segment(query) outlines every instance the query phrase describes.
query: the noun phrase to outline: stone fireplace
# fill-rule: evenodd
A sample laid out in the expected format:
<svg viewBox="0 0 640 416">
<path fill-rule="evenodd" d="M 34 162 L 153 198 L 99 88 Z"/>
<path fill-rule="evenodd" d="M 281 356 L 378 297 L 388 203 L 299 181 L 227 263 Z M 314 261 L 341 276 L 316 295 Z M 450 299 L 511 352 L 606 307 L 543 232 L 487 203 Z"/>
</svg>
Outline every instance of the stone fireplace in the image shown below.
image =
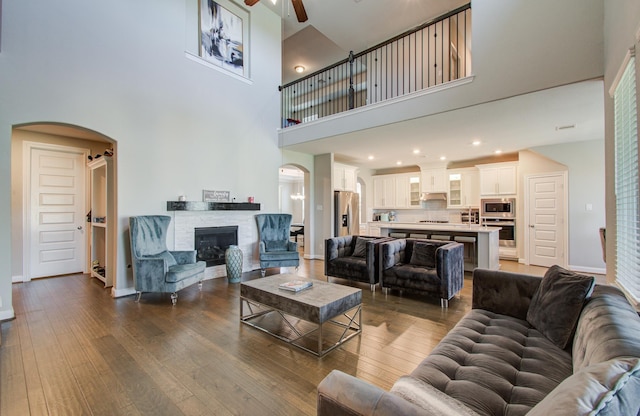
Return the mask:
<svg viewBox="0 0 640 416">
<path fill-rule="evenodd" d="M 229 246 L 238 244 L 238 226 L 223 226 L 221 227 L 207 227 L 195 228 L 194 233 L 194 247 L 197 253 L 195 258 L 199 261 L 205 261 L 208 267 L 225 264 L 225 251 Z"/>
<path fill-rule="evenodd" d="M 194 244 L 196 229 L 213 227 L 218 228 L 237 227 L 237 244 L 242 251 L 244 256 L 243 271 L 259 270 L 258 248 L 257 243 L 258 238 L 255 217 L 255 211 L 188 211 L 170 211 L 174 219 L 173 224 L 174 242 L 175 250 L 198 250 Z M 226 277 L 226 268 L 223 260 L 222 264 L 210 266 L 205 269 L 205 279 Z"/>
</svg>

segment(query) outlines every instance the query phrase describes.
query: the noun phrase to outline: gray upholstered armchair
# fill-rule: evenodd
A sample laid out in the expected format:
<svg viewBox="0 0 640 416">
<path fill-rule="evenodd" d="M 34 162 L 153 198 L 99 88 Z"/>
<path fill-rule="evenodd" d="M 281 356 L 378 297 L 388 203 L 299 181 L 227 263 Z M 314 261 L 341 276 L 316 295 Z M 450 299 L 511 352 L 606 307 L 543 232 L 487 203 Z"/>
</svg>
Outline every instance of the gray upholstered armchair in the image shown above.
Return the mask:
<svg viewBox="0 0 640 416">
<path fill-rule="evenodd" d="M 198 282 L 201 290 L 206 263 L 202 261 L 196 262 L 196 251 L 168 251 L 166 245 L 167 228 L 171 220 L 170 216 L 151 215 L 153 216 L 143 216 L 129 217 L 133 273 L 135 289 L 137 293 L 136 302 L 140 299 L 142 292 L 170 292 L 173 305 L 177 303 L 177 291 Z"/>
<path fill-rule="evenodd" d="M 256 219 L 259 236 L 259 256 L 261 273 L 264 278 L 267 268 L 276 267 L 299 267 L 299 254 L 297 250 L 297 243 L 290 241 L 290 229 L 292 218 L 292 214 L 257 214 Z"/>
<path fill-rule="evenodd" d="M 433 240 L 409 239 L 398 239 L 380 243 L 380 284 L 384 291 L 391 288 L 421 293 L 430 293 L 440 296 L 442 308 L 448 307 L 448 301 L 462 289 L 464 281 L 464 248 L 462 243 Z"/>
</svg>

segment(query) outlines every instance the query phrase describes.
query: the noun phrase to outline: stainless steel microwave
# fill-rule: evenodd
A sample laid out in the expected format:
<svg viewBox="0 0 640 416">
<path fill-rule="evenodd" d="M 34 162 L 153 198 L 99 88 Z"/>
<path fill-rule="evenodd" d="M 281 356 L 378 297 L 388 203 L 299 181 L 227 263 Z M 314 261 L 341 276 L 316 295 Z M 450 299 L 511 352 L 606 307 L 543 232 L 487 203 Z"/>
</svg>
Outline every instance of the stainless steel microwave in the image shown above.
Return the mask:
<svg viewBox="0 0 640 416">
<path fill-rule="evenodd" d="M 516 215 L 515 198 L 507 198 L 497 199 L 481 199 L 481 216 L 485 218 L 515 218 Z"/>
</svg>

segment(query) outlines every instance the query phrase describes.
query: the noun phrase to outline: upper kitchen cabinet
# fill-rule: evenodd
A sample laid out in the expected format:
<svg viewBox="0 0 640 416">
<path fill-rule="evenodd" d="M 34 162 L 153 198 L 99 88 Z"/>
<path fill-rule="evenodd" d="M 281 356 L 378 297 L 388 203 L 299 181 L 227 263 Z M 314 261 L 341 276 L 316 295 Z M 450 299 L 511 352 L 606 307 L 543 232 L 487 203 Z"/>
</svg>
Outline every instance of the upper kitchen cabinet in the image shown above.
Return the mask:
<svg viewBox="0 0 640 416">
<path fill-rule="evenodd" d="M 448 170 L 448 189 L 447 208 L 462 208 L 479 207 L 480 203 L 479 170 L 475 168 L 466 168 L 462 169 Z"/>
<path fill-rule="evenodd" d="M 443 168 L 423 169 L 421 171 L 421 176 L 422 192 L 440 192 L 447 193 L 447 180 L 448 180 L 446 167 L 442 167 Z"/>
<path fill-rule="evenodd" d="M 356 192 L 357 176 L 358 168 L 351 166 L 345 165 L 338 163 L 334 163 L 333 168 L 333 184 L 334 190 L 349 191 Z"/>
<path fill-rule="evenodd" d="M 478 165 L 480 176 L 480 192 L 481 196 L 508 195 L 515 195 L 517 191 L 517 162 L 502 163 L 482 165 Z"/>
<path fill-rule="evenodd" d="M 420 173 L 412 173 L 410 174 L 401 174 L 395 175 L 395 192 L 396 208 L 420 208 Z"/>
<path fill-rule="evenodd" d="M 373 179 L 374 209 L 383 208 L 395 208 L 396 201 L 395 188 L 396 183 L 395 178 L 396 175 L 381 175 L 379 176 L 374 176 Z"/>
</svg>

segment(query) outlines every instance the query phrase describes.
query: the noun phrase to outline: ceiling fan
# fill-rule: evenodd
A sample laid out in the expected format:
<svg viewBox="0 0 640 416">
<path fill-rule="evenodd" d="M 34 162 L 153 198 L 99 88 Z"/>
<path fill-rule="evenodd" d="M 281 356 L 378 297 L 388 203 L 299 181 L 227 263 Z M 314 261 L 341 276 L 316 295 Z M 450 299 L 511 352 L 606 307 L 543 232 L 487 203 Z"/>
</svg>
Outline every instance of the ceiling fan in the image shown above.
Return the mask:
<svg viewBox="0 0 640 416">
<path fill-rule="evenodd" d="M 302 0 L 291 0 L 297 19 L 300 23 L 307 21 L 308 19 Z M 245 4 L 248 6 L 252 6 L 256 4 L 260 0 L 244 0 Z"/>
</svg>

